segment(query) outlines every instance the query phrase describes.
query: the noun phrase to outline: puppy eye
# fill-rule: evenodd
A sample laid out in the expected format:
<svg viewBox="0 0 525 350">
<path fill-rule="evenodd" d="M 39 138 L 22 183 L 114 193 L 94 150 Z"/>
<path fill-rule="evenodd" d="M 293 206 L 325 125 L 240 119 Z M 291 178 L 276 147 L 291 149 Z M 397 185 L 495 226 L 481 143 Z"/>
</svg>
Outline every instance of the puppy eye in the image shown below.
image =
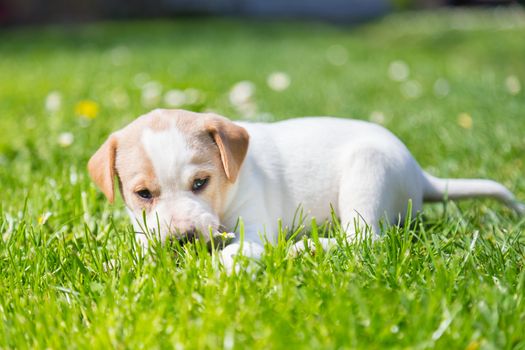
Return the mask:
<svg viewBox="0 0 525 350">
<path fill-rule="evenodd" d="M 153 196 L 152 195 L 150 191 L 146 189 L 144 189 L 136 192 L 136 193 L 139 197 L 143 199 L 148 200 L 152 199 Z"/>
<path fill-rule="evenodd" d="M 192 191 L 194 192 L 198 192 L 202 190 L 206 185 L 208 183 L 209 177 L 207 178 L 195 179 L 192 185 Z"/>
</svg>

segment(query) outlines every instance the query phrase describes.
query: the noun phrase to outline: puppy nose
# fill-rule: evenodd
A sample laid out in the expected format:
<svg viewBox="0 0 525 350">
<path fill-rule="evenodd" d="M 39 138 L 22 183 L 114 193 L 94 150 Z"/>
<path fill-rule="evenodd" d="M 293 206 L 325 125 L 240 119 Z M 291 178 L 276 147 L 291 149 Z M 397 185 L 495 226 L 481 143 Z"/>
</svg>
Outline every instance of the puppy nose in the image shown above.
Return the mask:
<svg viewBox="0 0 525 350">
<path fill-rule="evenodd" d="M 189 229 L 179 233 L 177 236 L 171 237 L 176 240 L 177 240 L 180 245 L 183 245 L 190 242 L 194 242 L 196 240 L 197 236 L 197 230 L 193 227 Z"/>
<path fill-rule="evenodd" d="M 188 230 L 184 232 L 183 236 L 186 240 L 190 241 L 194 241 L 196 239 L 197 235 L 197 231 L 195 227 L 193 227 Z"/>
</svg>

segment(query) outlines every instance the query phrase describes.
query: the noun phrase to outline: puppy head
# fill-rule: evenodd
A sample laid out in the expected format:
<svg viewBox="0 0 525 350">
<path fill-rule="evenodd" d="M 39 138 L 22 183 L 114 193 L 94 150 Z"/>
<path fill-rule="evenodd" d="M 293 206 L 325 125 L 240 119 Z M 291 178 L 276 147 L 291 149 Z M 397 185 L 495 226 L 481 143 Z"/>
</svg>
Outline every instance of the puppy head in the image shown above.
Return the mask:
<svg viewBox="0 0 525 350">
<path fill-rule="evenodd" d="M 140 117 L 124 128 L 112 134 L 88 162 L 88 170 L 91 177 L 110 201 L 115 200 L 114 179 L 118 179 L 121 194 L 126 204 L 136 232 L 141 240 L 145 239 L 145 231 L 153 233 L 163 242 L 169 237 L 177 239 L 187 236 L 202 235 L 203 239 L 208 240 L 210 231 L 215 232 L 219 229 L 224 203 L 231 185 L 235 182 L 248 149 L 249 137 L 245 129 L 218 115 L 196 113 L 179 110 L 155 110 Z"/>
</svg>

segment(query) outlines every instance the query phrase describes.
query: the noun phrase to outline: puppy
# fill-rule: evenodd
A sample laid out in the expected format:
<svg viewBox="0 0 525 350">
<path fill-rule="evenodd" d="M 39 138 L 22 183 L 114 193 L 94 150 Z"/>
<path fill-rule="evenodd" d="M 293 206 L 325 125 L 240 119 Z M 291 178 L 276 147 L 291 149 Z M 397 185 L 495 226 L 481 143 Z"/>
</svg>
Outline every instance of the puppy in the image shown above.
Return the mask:
<svg viewBox="0 0 525 350">
<path fill-rule="evenodd" d="M 348 238 L 352 238 L 359 232 L 376 237 L 380 234 L 380 222 L 398 224 L 407 214 L 408 201 L 412 202 L 412 215 L 422 209 L 423 202 L 476 197 L 493 197 L 523 214 L 525 209 L 504 186 L 491 180 L 439 179 L 424 172 L 401 141 L 381 126 L 362 121 L 324 117 L 301 118 L 268 124 L 262 123 L 234 122 L 215 114 L 158 109 L 140 117 L 124 128 L 112 134 L 89 161 L 88 168 L 91 177 L 111 203 L 115 198 L 114 182 L 116 178 L 139 240 L 147 244 L 146 232 L 153 233 L 162 241 L 190 236 L 209 240 L 219 232 L 234 231 L 240 217 L 244 223 L 245 239 L 242 243 L 237 235 L 233 242 L 221 251 L 223 263 L 230 268 L 234 257 L 242 249 L 243 255 L 257 258 L 263 251 L 262 239 L 276 242 L 279 219 L 283 226 L 292 226 L 298 207 L 309 217 L 322 221 L 329 220 L 334 209 Z M 322 238 L 323 247 L 328 248 L 335 241 Z"/>
</svg>

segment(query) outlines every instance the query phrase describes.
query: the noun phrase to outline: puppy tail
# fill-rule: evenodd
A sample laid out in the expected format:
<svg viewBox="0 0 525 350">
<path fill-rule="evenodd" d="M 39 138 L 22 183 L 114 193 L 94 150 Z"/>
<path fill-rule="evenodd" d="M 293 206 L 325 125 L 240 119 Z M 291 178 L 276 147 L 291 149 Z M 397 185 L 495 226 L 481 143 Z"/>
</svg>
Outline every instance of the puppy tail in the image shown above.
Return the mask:
<svg viewBox="0 0 525 350">
<path fill-rule="evenodd" d="M 506 187 L 499 183 L 491 180 L 481 179 L 443 179 L 424 173 L 423 185 L 424 193 L 424 200 L 428 202 L 433 202 L 442 201 L 448 199 L 457 200 L 469 198 L 475 198 L 480 197 L 493 198 L 501 202 L 514 210 L 520 215 L 525 215 L 525 204 L 517 201 L 514 196 Z"/>
</svg>

